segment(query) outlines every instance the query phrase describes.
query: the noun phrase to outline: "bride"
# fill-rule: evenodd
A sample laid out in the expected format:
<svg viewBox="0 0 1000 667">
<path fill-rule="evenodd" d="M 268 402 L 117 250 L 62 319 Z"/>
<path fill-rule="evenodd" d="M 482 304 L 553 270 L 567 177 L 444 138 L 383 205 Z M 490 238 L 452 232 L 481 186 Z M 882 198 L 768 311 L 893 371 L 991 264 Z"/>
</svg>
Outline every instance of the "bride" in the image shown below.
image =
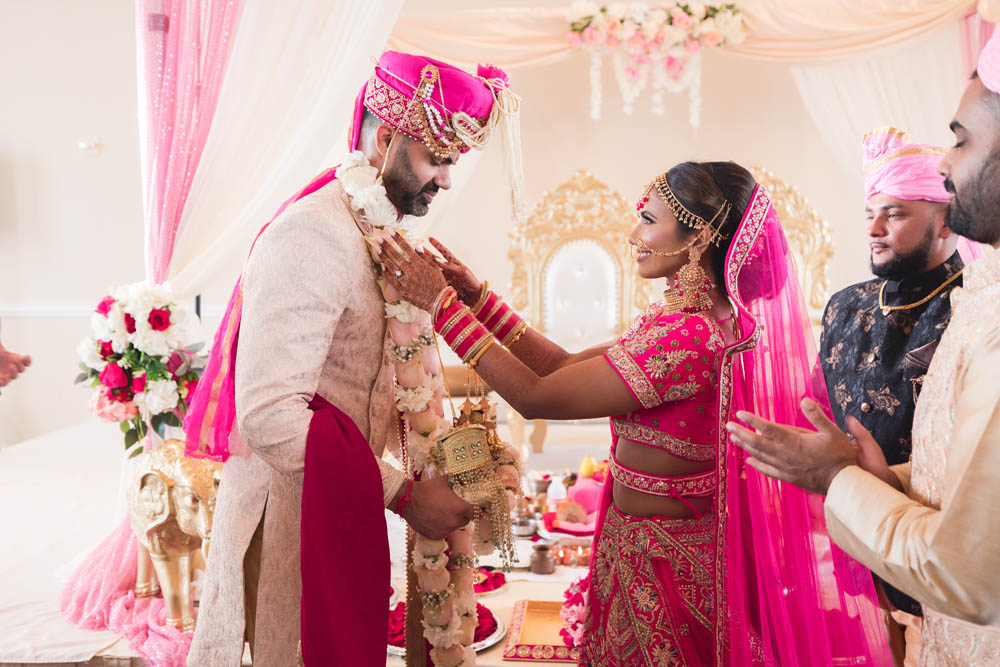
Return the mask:
<svg viewBox="0 0 1000 667">
<path fill-rule="evenodd" d="M 524 418 L 571 419 L 609 417 L 612 431 L 609 464 L 612 483 L 606 484 L 598 517 L 581 665 L 776 665 L 891 664 L 869 573 L 834 547 L 824 528 L 820 498 L 762 476 L 745 464 L 745 453 L 729 443 L 723 426 L 740 409 L 806 427 L 797 406 L 804 395 L 826 402 L 824 385 L 812 376 L 815 348 L 784 234 L 768 194 L 744 168 L 731 162 L 683 162 L 653 179 L 637 202 L 638 221 L 629 238 L 640 277 L 665 280 L 664 298 L 641 313 L 617 341 L 572 354 L 533 330 L 439 242 L 431 240 L 441 257 L 413 250 L 399 235 L 381 244 L 384 278 L 409 302 L 432 313 L 436 332 Z"/>
</svg>

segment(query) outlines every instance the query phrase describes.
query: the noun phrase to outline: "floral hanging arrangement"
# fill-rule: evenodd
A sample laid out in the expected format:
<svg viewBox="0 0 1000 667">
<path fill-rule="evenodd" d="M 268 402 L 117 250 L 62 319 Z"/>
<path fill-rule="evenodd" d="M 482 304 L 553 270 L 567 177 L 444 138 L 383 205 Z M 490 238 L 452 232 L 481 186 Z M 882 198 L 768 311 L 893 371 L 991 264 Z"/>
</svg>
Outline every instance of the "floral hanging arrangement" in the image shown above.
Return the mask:
<svg viewBox="0 0 1000 667">
<path fill-rule="evenodd" d="M 611 54 L 616 79 L 620 89 L 625 113 L 632 113 L 636 100 L 648 87 L 652 88 L 652 112 L 659 115 L 664 113 L 664 92 L 678 93 L 687 90 L 689 94 L 689 121 L 692 127 L 699 127 L 701 100 L 700 86 L 702 49 L 740 44 L 745 38 L 742 14 L 736 5 L 729 3 L 698 2 L 676 3 L 652 6 L 639 2 L 601 5 L 591 2 L 575 2 L 566 14 L 570 25 L 569 44 L 590 52 L 591 116 L 595 121 L 600 118 L 602 99 L 601 71 L 604 52 Z"/>
<path fill-rule="evenodd" d="M 131 448 L 146 437 L 151 429 L 163 438 L 167 426 L 180 427 L 187 407 L 187 400 L 194 390 L 204 366 L 204 359 L 196 354 L 203 345 L 192 343 L 195 317 L 193 312 L 175 302 L 168 286 L 142 282 L 118 288 L 99 302 L 91 319 L 91 337 L 84 338 L 77 347 L 82 372 L 76 378 L 77 383 L 89 381 L 93 390 L 89 403 L 90 411 L 103 420 L 121 423 L 126 450 Z M 129 456 L 135 456 L 142 450 L 136 446 Z"/>
</svg>

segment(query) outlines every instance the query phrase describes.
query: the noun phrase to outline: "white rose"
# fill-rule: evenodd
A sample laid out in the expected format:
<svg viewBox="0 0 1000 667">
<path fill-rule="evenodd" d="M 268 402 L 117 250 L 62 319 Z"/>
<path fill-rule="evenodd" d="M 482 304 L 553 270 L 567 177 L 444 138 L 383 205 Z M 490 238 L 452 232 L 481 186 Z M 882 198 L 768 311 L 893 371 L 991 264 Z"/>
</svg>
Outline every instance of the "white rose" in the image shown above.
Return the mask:
<svg viewBox="0 0 1000 667">
<path fill-rule="evenodd" d="M 378 170 L 374 167 L 365 165 L 348 170 L 342 174 L 338 169 L 338 179 L 346 192 L 350 195 L 353 195 L 362 189 L 374 184 L 378 174 Z"/>
<path fill-rule="evenodd" d="M 653 23 L 648 21 L 642 26 L 642 31 L 647 40 L 653 40 L 659 31 L 659 27 Z"/>
<path fill-rule="evenodd" d="M 419 413 L 427 409 L 428 404 L 434 398 L 434 392 L 426 386 L 421 386 L 413 388 L 396 387 L 395 396 L 398 409 L 404 412 Z"/>
<path fill-rule="evenodd" d="M 396 209 L 386 196 L 385 189 L 381 184 L 375 183 L 360 190 L 351 197 L 351 208 L 364 211 L 365 216 L 372 225 L 379 227 L 383 227 L 396 224 L 398 217 Z"/>
<path fill-rule="evenodd" d="M 658 8 L 651 11 L 647 19 L 647 25 L 650 24 L 654 25 L 658 28 L 662 27 L 667 21 L 668 15 L 666 11 Z"/>
<path fill-rule="evenodd" d="M 713 17 L 705 20 L 698 25 L 696 34 L 700 36 L 712 32 L 721 32 L 720 28 Z"/>
<path fill-rule="evenodd" d="M 672 26 L 663 26 L 664 40 L 662 48 L 668 48 L 678 44 L 684 40 L 686 36 L 684 32 Z"/>
<path fill-rule="evenodd" d="M 107 363 L 101 356 L 98 350 L 98 343 L 94 340 L 89 338 L 85 338 L 80 341 L 76 351 L 79 357 L 84 364 L 90 368 L 99 371 L 103 370 Z"/>
<path fill-rule="evenodd" d="M 355 150 L 346 156 L 338 168 L 335 175 L 338 180 L 342 178 L 343 173 L 351 169 L 368 164 L 367 158 L 366 158 L 361 150 Z"/>
<path fill-rule="evenodd" d="M 706 11 L 706 7 L 704 3 L 695 1 L 687 3 L 688 12 L 697 20 L 704 18 Z"/>
<path fill-rule="evenodd" d="M 146 382 L 145 391 L 135 395 L 135 402 L 139 407 L 145 417 L 150 417 L 174 410 L 178 404 L 179 398 L 176 381 L 168 380 Z"/>
<path fill-rule="evenodd" d="M 614 20 L 620 21 L 624 19 L 627 11 L 627 5 L 623 2 L 615 2 L 607 6 L 607 15 Z"/>
<path fill-rule="evenodd" d="M 637 2 L 633 2 L 629 7 L 626 14 L 626 19 L 631 22 L 637 25 L 642 25 L 649 11 L 648 7 L 645 3 Z"/>
<path fill-rule="evenodd" d="M 152 329 L 149 325 L 147 321 L 137 321 L 135 333 L 131 335 L 131 340 L 134 347 L 140 351 L 152 356 L 160 356 L 169 355 L 172 347 L 167 339 L 166 332 L 159 332 Z"/>
</svg>

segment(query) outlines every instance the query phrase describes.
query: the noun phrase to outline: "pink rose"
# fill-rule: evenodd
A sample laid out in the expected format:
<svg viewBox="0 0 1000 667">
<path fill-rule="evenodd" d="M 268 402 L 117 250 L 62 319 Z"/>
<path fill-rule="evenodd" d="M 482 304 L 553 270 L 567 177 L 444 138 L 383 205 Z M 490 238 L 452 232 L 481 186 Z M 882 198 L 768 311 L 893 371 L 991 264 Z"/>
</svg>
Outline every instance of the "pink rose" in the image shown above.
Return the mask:
<svg viewBox="0 0 1000 667">
<path fill-rule="evenodd" d="M 111 305 L 115 303 L 115 299 L 109 295 L 107 295 L 101 300 L 95 309 L 95 312 L 106 317 L 110 310 Z"/>
<path fill-rule="evenodd" d="M 416 414 L 408 414 L 407 418 L 414 431 L 423 435 L 429 434 L 437 428 L 438 421 L 438 417 L 432 407 L 423 412 Z"/>
<path fill-rule="evenodd" d="M 124 320 L 126 325 L 126 329 L 129 334 L 135 333 L 136 329 L 135 318 L 131 315 L 125 312 L 124 316 Z"/>
<path fill-rule="evenodd" d="M 582 39 L 579 33 L 575 32 L 570 32 L 567 36 L 567 40 L 570 45 L 574 47 L 578 46 L 582 43 Z"/>
<path fill-rule="evenodd" d="M 425 377 L 422 361 L 419 357 L 415 357 L 406 362 L 395 362 L 395 374 L 397 382 L 401 387 L 408 388 L 414 388 L 423 384 Z"/>
<path fill-rule="evenodd" d="M 718 46 L 722 43 L 723 39 L 722 35 L 720 33 L 713 31 L 709 31 L 711 32 L 703 33 L 702 37 L 706 45 L 710 47 L 714 47 Z"/>
<path fill-rule="evenodd" d="M 685 12 L 679 8 L 674 8 L 671 13 L 671 25 L 677 28 L 685 31 L 689 29 L 693 26 L 693 19 Z"/>
<path fill-rule="evenodd" d="M 628 44 L 631 48 L 636 49 L 643 49 L 646 44 L 646 40 L 643 34 L 637 31 L 628 40 Z"/>
<path fill-rule="evenodd" d="M 388 325 L 393 342 L 397 345 L 406 345 L 418 337 L 422 328 L 420 322 L 402 322 L 391 317 L 388 321 Z"/>
<path fill-rule="evenodd" d="M 163 331 L 169 328 L 170 324 L 170 311 L 165 309 L 152 309 L 148 317 L 148 321 L 152 329 L 156 331 Z"/>
<path fill-rule="evenodd" d="M 108 397 L 107 393 L 99 388 L 91 396 L 89 403 L 89 408 L 93 414 L 103 420 L 117 422 L 133 420 L 138 413 L 138 409 L 134 402 L 129 401 L 125 402 L 117 402 Z"/>
<path fill-rule="evenodd" d="M 430 375 L 439 375 L 441 370 L 439 358 L 437 354 L 422 354 L 423 367 L 426 373 Z"/>
<path fill-rule="evenodd" d="M 100 354 L 103 359 L 107 359 L 113 354 L 113 350 L 111 341 L 99 341 L 100 350 Z"/>
<path fill-rule="evenodd" d="M 132 393 L 139 393 L 144 392 L 146 383 L 146 374 L 133 376 L 131 387 Z"/>
<path fill-rule="evenodd" d="M 418 579 L 418 584 L 421 591 L 426 592 L 432 592 L 441 591 L 447 588 L 450 582 L 450 574 L 446 569 L 432 570 L 419 566 L 414 566 L 413 569 Z"/>
<path fill-rule="evenodd" d="M 701 46 L 697 40 L 693 39 L 689 39 L 685 41 L 685 50 L 691 53 L 696 53 L 700 50 Z"/>
<path fill-rule="evenodd" d="M 605 42 L 606 47 L 613 50 L 618 48 L 620 45 L 620 40 L 613 35 L 608 35 L 608 36 Z"/>
<path fill-rule="evenodd" d="M 637 79 L 638 75 L 638 71 L 630 65 L 625 67 L 625 72 L 629 78 L 633 80 L 633 81 Z"/>
<path fill-rule="evenodd" d="M 588 26 L 583 32 L 582 36 L 584 41 L 589 44 L 596 44 L 600 42 L 601 38 L 600 33 L 597 28 L 593 26 Z"/>
<path fill-rule="evenodd" d="M 115 363 L 108 363 L 99 375 L 99 380 L 101 384 L 109 389 L 114 389 L 128 386 L 128 379 L 123 369 Z"/>
</svg>

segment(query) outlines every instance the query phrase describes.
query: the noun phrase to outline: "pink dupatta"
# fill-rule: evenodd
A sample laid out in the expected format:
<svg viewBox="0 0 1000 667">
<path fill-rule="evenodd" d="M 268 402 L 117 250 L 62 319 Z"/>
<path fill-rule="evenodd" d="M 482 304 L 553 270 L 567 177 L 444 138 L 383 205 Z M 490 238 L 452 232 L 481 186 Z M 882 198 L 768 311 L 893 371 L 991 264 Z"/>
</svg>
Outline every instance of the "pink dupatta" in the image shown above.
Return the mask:
<svg viewBox="0 0 1000 667">
<path fill-rule="evenodd" d="M 826 532 L 821 497 L 764 476 L 745 464 L 746 452 L 729 442 L 724 426 L 741 409 L 773 421 L 812 429 L 800 412 L 799 402 L 808 395 L 830 410 L 822 375 L 813 374 L 816 352 L 805 305 L 782 227 L 766 190 L 758 185 L 728 251 L 725 267 L 725 284 L 736 308 L 739 339 L 725 349 L 719 372 L 720 412 L 718 517 L 720 554 L 716 572 L 721 608 L 717 618 L 716 660 L 719 665 L 893 665 L 870 571 L 840 551 Z"/>
<path fill-rule="evenodd" d="M 243 274 L 235 285 L 224 316 L 216 333 L 206 367 L 189 404 L 183 425 L 186 436 L 185 455 L 225 462 L 231 454 L 230 439 L 235 417 L 235 365 L 243 301 Z M 336 167 L 323 171 L 301 190 L 284 202 L 268 223 L 262 227 L 256 238 L 290 205 L 302 198 L 317 191 L 335 179 Z"/>
</svg>

